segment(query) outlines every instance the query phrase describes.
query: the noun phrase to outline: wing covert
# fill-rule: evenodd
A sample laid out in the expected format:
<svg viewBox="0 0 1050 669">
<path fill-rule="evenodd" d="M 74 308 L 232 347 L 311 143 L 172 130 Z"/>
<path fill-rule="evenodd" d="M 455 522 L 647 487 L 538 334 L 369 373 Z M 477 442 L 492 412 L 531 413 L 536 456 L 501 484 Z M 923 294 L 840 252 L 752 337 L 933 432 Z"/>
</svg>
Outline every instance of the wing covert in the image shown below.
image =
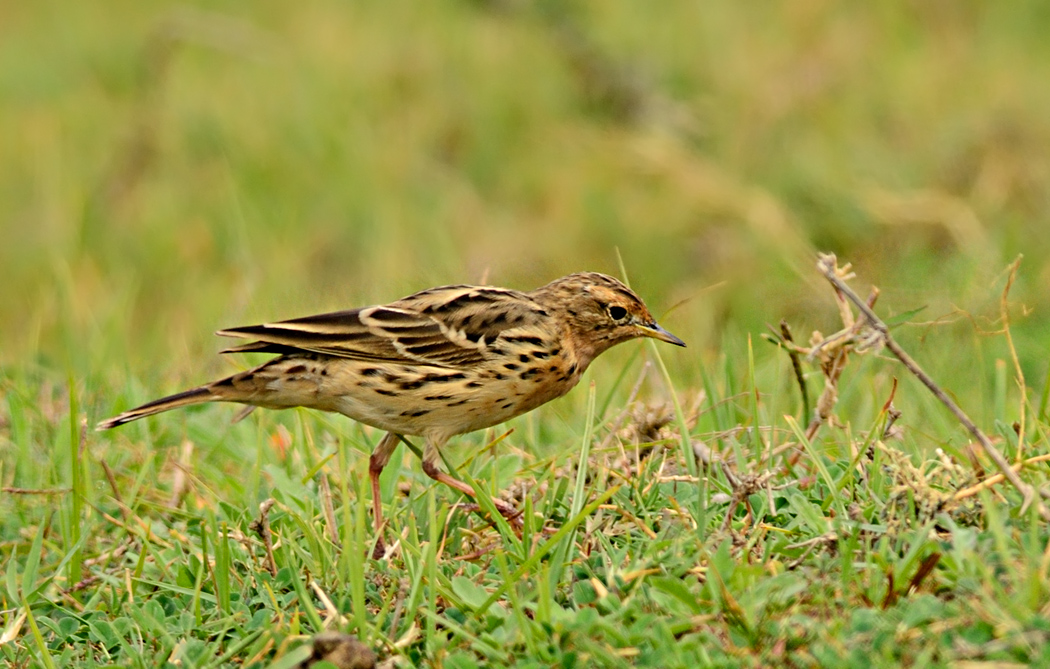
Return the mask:
<svg viewBox="0 0 1050 669">
<path fill-rule="evenodd" d="M 329 313 L 266 324 L 220 330 L 218 335 L 253 339 L 250 343 L 230 348 L 223 352 L 250 352 L 285 353 L 306 351 L 364 361 L 408 365 L 424 365 L 456 368 L 478 364 L 488 357 L 491 345 L 506 331 L 538 326 L 547 313 L 542 307 L 526 294 L 506 289 L 458 285 L 425 290 L 390 304 Z"/>
<path fill-rule="evenodd" d="M 253 339 L 250 343 L 225 349 L 224 353 L 244 352 L 287 353 L 305 351 L 370 362 L 457 367 L 482 361 L 485 347 L 451 330 L 432 317 L 401 309 L 379 306 L 324 314 L 278 322 L 220 330 L 217 335 Z"/>
</svg>

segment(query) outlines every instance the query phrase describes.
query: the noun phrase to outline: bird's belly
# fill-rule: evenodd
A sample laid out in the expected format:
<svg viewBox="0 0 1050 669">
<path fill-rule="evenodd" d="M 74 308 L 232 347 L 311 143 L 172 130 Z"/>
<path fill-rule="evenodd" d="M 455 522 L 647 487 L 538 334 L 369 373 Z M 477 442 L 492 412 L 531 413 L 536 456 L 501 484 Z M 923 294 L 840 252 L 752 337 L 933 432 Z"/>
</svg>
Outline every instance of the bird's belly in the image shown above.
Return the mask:
<svg viewBox="0 0 1050 669">
<path fill-rule="evenodd" d="M 507 378 L 496 380 L 454 373 L 416 372 L 409 374 L 403 369 L 395 369 L 382 383 L 365 380 L 334 393 L 331 406 L 317 407 L 340 413 L 360 422 L 380 429 L 407 435 L 421 435 L 433 433 L 460 434 L 492 426 L 514 418 L 566 393 L 575 385 L 578 377 L 547 379 L 544 383 L 532 378 Z M 445 380 L 448 375 L 458 376 L 451 380 Z"/>
</svg>

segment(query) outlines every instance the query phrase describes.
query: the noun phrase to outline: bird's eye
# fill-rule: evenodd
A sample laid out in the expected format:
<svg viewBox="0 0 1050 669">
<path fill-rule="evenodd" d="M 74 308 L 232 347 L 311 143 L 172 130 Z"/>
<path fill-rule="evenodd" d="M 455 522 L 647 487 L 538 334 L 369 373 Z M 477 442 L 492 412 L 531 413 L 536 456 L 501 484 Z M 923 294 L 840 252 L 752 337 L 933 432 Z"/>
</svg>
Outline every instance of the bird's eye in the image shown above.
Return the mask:
<svg viewBox="0 0 1050 669">
<path fill-rule="evenodd" d="M 621 321 L 627 317 L 627 311 L 624 307 L 620 306 L 612 306 L 608 308 L 608 313 L 611 319 L 615 321 Z"/>
</svg>

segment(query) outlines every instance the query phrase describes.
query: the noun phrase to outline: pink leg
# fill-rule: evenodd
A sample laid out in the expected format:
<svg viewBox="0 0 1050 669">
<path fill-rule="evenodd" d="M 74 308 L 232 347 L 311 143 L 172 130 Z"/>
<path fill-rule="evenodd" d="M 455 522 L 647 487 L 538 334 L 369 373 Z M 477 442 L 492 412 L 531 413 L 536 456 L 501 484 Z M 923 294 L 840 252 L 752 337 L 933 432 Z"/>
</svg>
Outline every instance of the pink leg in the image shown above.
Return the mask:
<svg viewBox="0 0 1050 669">
<path fill-rule="evenodd" d="M 383 520 L 381 495 L 379 478 L 382 471 L 389 461 L 400 440 L 400 435 L 389 431 L 384 437 L 371 455 L 369 461 L 369 476 L 372 490 L 373 502 L 374 529 L 376 537 L 376 545 L 372 556 L 377 559 L 384 555 L 385 550 L 382 538 Z"/>
<path fill-rule="evenodd" d="M 457 490 L 471 498 L 476 499 L 475 490 L 469 485 L 453 477 L 439 468 L 437 462 L 439 458 L 438 449 L 444 442 L 437 443 L 428 437 L 424 450 L 422 468 L 425 474 L 432 479 L 449 486 Z M 497 498 L 493 498 L 493 502 L 498 511 L 508 520 L 519 520 L 520 512 L 513 507 Z"/>
</svg>

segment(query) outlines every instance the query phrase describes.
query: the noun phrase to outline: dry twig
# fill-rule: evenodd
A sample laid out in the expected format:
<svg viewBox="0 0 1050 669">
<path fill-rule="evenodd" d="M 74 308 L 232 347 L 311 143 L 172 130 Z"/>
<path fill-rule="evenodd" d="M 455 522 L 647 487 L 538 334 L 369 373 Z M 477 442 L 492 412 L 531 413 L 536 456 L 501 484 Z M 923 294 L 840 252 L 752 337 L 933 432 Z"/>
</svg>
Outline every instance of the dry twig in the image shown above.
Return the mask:
<svg viewBox="0 0 1050 669">
<path fill-rule="evenodd" d="M 1050 512 L 1036 495 L 1032 487 L 1023 481 L 1007 460 L 984 433 L 969 417 L 909 355 L 890 335 L 889 328 L 859 296 L 849 288 L 843 279 L 834 254 L 820 254 L 817 265 L 818 269 L 835 288 L 841 294 L 854 304 L 867 320 L 869 326 L 878 334 L 882 344 L 917 378 L 948 408 L 981 445 L 995 463 L 1004 476 L 1023 496 L 1022 510 L 1034 503 L 1040 516 L 1045 520 L 1050 520 Z"/>
<path fill-rule="evenodd" d="M 264 543 L 266 551 L 268 567 L 272 576 L 277 576 L 277 568 L 273 549 L 273 545 L 268 516 L 269 511 L 276 503 L 276 499 L 270 498 L 260 504 L 259 509 L 260 513 L 259 517 L 250 524 L 249 528 L 260 536 Z"/>
</svg>

